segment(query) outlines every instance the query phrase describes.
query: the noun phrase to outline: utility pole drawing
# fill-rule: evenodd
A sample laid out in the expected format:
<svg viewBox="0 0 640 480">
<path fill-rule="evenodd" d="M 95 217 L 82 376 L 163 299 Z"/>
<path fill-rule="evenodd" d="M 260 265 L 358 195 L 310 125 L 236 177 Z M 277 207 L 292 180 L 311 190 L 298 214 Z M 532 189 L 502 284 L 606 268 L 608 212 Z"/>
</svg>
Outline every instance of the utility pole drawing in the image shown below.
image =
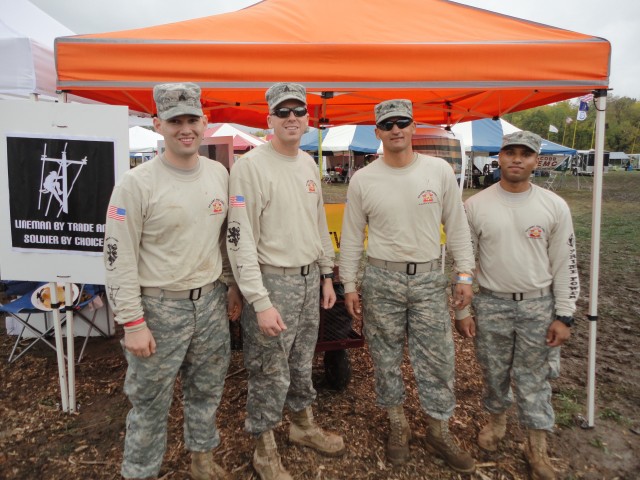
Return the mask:
<svg viewBox="0 0 640 480">
<path fill-rule="evenodd" d="M 45 214 L 48 215 L 52 199 L 54 198 L 59 202 L 58 218 L 61 212 L 68 213 L 68 198 L 82 169 L 87 163 L 87 156 L 80 160 L 68 160 L 66 154 L 67 144 L 66 142 L 60 158 L 47 157 L 46 148 L 48 144 L 44 143 L 44 152 L 41 156 L 41 177 L 38 206 L 39 211 L 41 207 L 43 194 L 49 194 Z M 68 167 L 74 164 L 81 165 L 76 173 L 69 188 L 69 176 Z M 50 170 L 46 177 L 44 175 L 47 162 L 52 162 L 58 166 L 57 170 Z"/>
</svg>

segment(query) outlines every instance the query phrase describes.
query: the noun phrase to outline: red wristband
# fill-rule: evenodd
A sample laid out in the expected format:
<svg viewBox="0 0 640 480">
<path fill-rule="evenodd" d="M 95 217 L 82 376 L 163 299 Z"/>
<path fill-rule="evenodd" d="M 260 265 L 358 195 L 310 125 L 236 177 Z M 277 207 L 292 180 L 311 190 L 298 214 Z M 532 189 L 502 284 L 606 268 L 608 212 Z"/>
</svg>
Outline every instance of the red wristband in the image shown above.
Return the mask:
<svg viewBox="0 0 640 480">
<path fill-rule="evenodd" d="M 124 327 L 131 327 L 136 326 L 141 324 L 145 321 L 144 318 L 145 317 L 142 317 L 138 319 L 124 324 Z"/>
</svg>

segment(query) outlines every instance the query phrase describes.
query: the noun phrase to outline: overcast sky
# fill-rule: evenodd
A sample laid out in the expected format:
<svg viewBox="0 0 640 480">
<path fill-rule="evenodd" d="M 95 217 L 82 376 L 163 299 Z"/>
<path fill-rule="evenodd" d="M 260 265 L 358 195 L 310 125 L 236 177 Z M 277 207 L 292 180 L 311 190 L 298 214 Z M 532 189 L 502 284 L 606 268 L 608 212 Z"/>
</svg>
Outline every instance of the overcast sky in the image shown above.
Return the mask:
<svg viewBox="0 0 640 480">
<path fill-rule="evenodd" d="M 597 0 L 475 0 L 460 0 L 461 3 L 569 30 L 605 38 L 612 43 L 612 52 L 610 85 L 613 89 L 612 95 L 633 97 L 640 100 L 640 0 L 609 0 L 604 2 Z M 160 0 L 112 0 L 106 1 L 84 0 L 30 0 L 36 5 L 76 33 L 97 33 L 150 26 L 232 11 L 254 4 L 256 0 Z"/>
</svg>

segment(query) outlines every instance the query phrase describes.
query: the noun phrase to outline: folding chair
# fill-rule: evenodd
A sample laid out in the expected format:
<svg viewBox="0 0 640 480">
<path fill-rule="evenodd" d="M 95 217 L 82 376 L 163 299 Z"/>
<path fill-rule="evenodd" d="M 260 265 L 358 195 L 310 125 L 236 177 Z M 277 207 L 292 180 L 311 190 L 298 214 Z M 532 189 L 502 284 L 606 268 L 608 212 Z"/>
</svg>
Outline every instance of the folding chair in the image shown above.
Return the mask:
<svg viewBox="0 0 640 480">
<path fill-rule="evenodd" d="M 559 174 L 559 172 L 553 171 L 549 171 L 549 176 L 543 185 L 544 188 L 554 191 L 558 188 L 558 185 L 556 185 L 556 181 Z"/>
<path fill-rule="evenodd" d="M 22 295 L 17 299 L 4 305 L 0 305 L 0 312 L 4 312 L 19 323 L 21 327 L 8 359 L 9 364 L 16 361 L 29 351 L 37 342 L 42 342 L 56 352 L 56 345 L 50 341 L 54 336 L 54 328 L 50 312 L 44 312 L 36 308 L 31 301 L 33 292 L 44 283 L 32 283 L 36 287 L 26 291 L 7 288 L 6 295 Z M 81 290 L 78 299 L 72 307 L 75 318 L 79 318 L 89 326 L 82 348 L 78 357 L 77 363 L 81 362 L 90 334 L 94 329 L 102 336 L 106 338 L 111 336 L 110 325 L 108 324 L 107 332 L 97 326 L 95 321 L 98 309 L 94 309 L 93 314 L 89 317 L 82 311 L 85 307 L 98 298 L 103 297 L 104 291 L 100 287 L 93 285 L 88 285 Z M 44 318 L 44 327 L 40 328 L 34 324 L 34 318 Z M 66 322 L 66 308 L 62 309 L 61 325 L 64 326 Z M 30 340 L 28 344 L 18 351 L 24 340 Z M 31 332 L 32 338 L 24 337 L 27 331 Z M 83 296 L 83 291 L 88 294 Z"/>
</svg>

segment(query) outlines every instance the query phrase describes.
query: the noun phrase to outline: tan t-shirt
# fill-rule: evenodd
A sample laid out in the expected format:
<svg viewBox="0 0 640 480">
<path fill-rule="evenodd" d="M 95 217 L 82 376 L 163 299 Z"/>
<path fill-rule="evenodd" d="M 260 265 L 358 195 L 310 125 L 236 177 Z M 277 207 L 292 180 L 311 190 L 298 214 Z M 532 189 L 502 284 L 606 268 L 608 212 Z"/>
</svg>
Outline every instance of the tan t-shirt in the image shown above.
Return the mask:
<svg viewBox="0 0 640 480">
<path fill-rule="evenodd" d="M 107 294 L 118 322 L 125 323 L 142 318 L 141 287 L 157 287 L 168 290 L 178 291 L 201 287 L 219 278 L 226 262 L 225 282 L 233 281 L 226 254 L 226 245 L 224 241 L 228 196 L 228 172 L 222 164 L 200 156 L 198 167 L 190 171 L 178 170 L 157 156 L 155 158 L 125 173 L 120 182 L 114 189 L 109 203 L 112 214 L 107 216 L 104 254 Z"/>
<path fill-rule="evenodd" d="M 579 293 L 579 283 L 574 232 L 569 207 L 563 199 L 554 193 L 532 184 L 530 189 L 523 193 L 511 193 L 504 190 L 498 183 L 469 198 L 464 204 L 477 253 L 478 265 L 476 278 L 479 285 L 495 292 L 508 293 L 529 292 L 551 286 L 555 299 L 556 315 L 568 316 L 573 314 Z"/>
<path fill-rule="evenodd" d="M 272 306 L 262 279 L 260 264 L 280 267 L 299 267 L 317 262 L 322 273 L 332 272 L 334 253 L 327 226 L 318 167 L 309 155 L 301 151 L 294 157 L 278 154 L 269 142 L 250 151 L 235 163 L 230 173 L 230 208 L 227 241 L 227 248 L 233 272 L 242 293 L 258 313 Z"/>
<path fill-rule="evenodd" d="M 415 160 L 404 168 L 395 168 L 387 165 L 381 157 L 362 169 L 355 172 L 349 186 L 340 242 L 340 274 L 346 293 L 355 291 L 356 276 L 364 247 L 365 226 L 368 226 L 368 256 L 379 259 L 396 262 L 426 262 L 439 258 L 441 252 L 440 239 L 440 225 L 443 224 L 447 237 L 447 245 L 454 259 L 456 272 L 471 274 L 474 264 L 471 240 L 458 185 L 451 167 L 444 159 L 417 154 Z"/>
</svg>

